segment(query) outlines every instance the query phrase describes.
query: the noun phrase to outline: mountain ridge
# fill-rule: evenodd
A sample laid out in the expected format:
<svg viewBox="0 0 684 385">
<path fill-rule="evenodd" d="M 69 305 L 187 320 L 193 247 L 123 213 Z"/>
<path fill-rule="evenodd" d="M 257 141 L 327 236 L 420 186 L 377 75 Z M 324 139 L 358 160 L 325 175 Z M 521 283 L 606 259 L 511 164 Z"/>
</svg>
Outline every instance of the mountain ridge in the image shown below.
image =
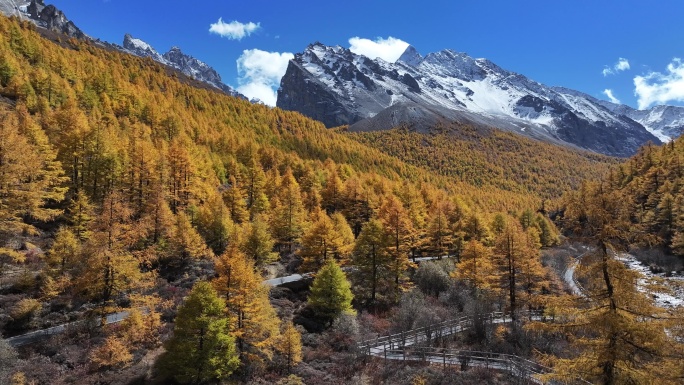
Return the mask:
<svg viewBox="0 0 684 385">
<path fill-rule="evenodd" d="M 70 37 L 89 40 L 102 46 L 126 52 L 141 57 L 149 57 L 155 61 L 178 70 L 191 78 L 207 84 L 222 91 L 231 96 L 248 99 L 228 85 L 222 82 L 221 77 L 215 69 L 198 59 L 184 53 L 178 47 L 174 46 L 166 53 L 162 55 L 149 44 L 140 39 L 133 38 L 130 34 L 125 34 L 122 46 L 92 38 L 79 29 L 64 13 L 53 5 L 46 5 L 43 0 L 0 0 L 0 12 L 8 16 L 13 16 L 30 21 L 47 30 L 64 34 Z"/>
<path fill-rule="evenodd" d="M 684 108 L 674 107 L 669 120 L 665 123 L 653 118 L 648 125 L 643 113 L 629 108 L 609 105 L 579 91 L 543 85 L 524 76 L 504 69 L 487 59 L 477 59 L 456 51 L 447 49 L 423 56 L 410 45 L 396 62 L 390 63 L 381 59 L 370 59 L 339 46 L 331 47 L 316 41 L 291 60 L 278 92 L 277 106 L 287 110 L 294 110 L 321 121 L 328 127 L 350 125 L 350 130 L 362 130 L 367 126 L 392 128 L 394 121 L 378 122 L 380 112 L 397 104 L 408 103 L 430 111 L 439 110 L 443 118 L 459 122 L 498 128 L 554 143 L 577 147 L 609 155 L 625 157 L 633 154 L 642 145 L 650 141 L 657 144 L 681 133 L 684 123 Z M 377 122 L 359 123 L 373 118 Z M 401 112 L 406 117 L 410 112 Z"/>
<path fill-rule="evenodd" d="M 170 50 L 162 55 L 146 42 L 129 34 L 125 34 L 124 37 L 122 49 L 127 52 L 140 57 L 148 57 L 160 63 L 177 69 L 189 76 L 220 89 L 229 95 L 246 99 L 246 97 L 224 83 L 216 70 L 204 62 L 192 56 L 186 54 L 177 46 L 173 46 Z"/>
</svg>

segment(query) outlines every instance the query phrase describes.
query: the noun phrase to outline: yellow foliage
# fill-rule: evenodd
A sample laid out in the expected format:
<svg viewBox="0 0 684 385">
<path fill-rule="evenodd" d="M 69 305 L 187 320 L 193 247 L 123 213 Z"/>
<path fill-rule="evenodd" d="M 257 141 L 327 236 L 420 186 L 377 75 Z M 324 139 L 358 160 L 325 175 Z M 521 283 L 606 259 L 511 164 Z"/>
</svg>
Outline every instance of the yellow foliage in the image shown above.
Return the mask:
<svg viewBox="0 0 684 385">
<path fill-rule="evenodd" d="M 119 338 L 110 336 L 103 343 L 103 344 L 93 350 L 90 355 L 90 362 L 98 368 L 117 368 L 124 367 L 132 361 L 133 357 L 132 355 L 126 346 Z"/>
</svg>

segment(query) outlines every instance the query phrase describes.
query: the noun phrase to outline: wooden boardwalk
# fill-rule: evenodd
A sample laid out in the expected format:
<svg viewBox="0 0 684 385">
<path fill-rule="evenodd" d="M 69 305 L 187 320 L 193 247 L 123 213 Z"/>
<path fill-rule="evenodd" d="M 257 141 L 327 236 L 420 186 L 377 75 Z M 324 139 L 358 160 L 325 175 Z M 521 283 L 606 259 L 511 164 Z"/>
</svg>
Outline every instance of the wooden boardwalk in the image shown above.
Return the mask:
<svg viewBox="0 0 684 385">
<path fill-rule="evenodd" d="M 418 362 L 447 366 L 456 366 L 463 370 L 473 367 L 478 367 L 509 372 L 512 375 L 528 383 L 543 384 L 541 378 L 543 374 L 551 373 L 552 369 L 535 362 L 519 356 L 499 353 L 441 348 L 431 346 L 434 342 L 442 339 L 447 336 L 465 331 L 474 326 L 474 317 L 461 317 L 424 327 L 416 328 L 411 330 L 366 340 L 358 344 L 358 349 L 363 355 L 391 361 Z M 479 321 L 494 324 L 511 322 L 512 318 L 507 313 L 495 312 L 482 317 Z M 521 312 L 518 317 L 538 321 L 544 321 L 543 313 L 538 312 Z M 588 384 L 590 383 L 580 379 L 574 379 L 575 383 Z"/>
</svg>

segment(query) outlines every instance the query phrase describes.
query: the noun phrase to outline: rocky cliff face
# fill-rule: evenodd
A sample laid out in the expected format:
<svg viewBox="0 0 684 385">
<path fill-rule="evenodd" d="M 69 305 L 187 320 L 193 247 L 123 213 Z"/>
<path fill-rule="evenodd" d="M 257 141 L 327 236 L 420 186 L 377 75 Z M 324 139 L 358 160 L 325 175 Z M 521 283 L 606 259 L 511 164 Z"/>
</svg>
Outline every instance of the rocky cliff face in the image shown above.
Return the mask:
<svg viewBox="0 0 684 385">
<path fill-rule="evenodd" d="M 322 122 L 329 127 L 350 124 L 350 130 L 393 128 L 399 120 L 403 124 L 425 131 L 430 121 L 455 121 L 507 130 L 546 141 L 582 148 L 614 156 L 630 156 L 645 142 L 661 142 L 635 114 L 625 114 L 588 95 L 572 90 L 546 86 L 521 75 L 508 71 L 485 59 L 475 59 L 464 53 L 446 50 L 422 56 L 410 45 L 397 62 L 392 63 L 355 54 L 341 47 L 330 47 L 316 42 L 291 60 L 278 92 L 277 107 L 298 111 Z M 684 113 L 673 114 L 684 118 Z M 421 117 L 414 121 L 411 116 Z M 392 107 L 386 114 L 382 112 Z"/>
<path fill-rule="evenodd" d="M 30 18 L 36 21 L 40 25 L 52 31 L 63 33 L 69 36 L 77 38 L 85 38 L 86 36 L 75 24 L 66 17 L 64 13 L 53 5 L 45 5 L 43 0 L 32 0 L 27 9 Z"/>
<path fill-rule="evenodd" d="M 185 54 L 177 47 L 173 47 L 163 55 L 164 59 L 172 63 L 189 75 L 206 82 L 217 85 L 222 83 L 220 75 L 211 67 L 205 63 L 191 56 Z"/>
<path fill-rule="evenodd" d="M 9 16 L 14 16 L 30 20 L 39 26 L 49 30 L 65 34 L 71 37 L 80 38 L 88 38 L 74 23 L 67 18 L 63 12 L 52 5 L 45 5 L 44 0 L 0 0 L 0 12 Z"/>
</svg>

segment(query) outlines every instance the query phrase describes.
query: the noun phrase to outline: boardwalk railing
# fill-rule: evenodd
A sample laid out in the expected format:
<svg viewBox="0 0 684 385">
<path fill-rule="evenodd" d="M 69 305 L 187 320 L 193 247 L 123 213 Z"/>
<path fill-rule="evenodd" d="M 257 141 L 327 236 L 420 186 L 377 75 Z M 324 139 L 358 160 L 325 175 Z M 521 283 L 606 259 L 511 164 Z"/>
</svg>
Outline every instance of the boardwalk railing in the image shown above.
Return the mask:
<svg viewBox="0 0 684 385">
<path fill-rule="evenodd" d="M 540 376 L 551 372 L 551 369 L 540 364 L 515 355 L 488 352 L 448 349 L 425 347 L 408 347 L 404 349 L 384 350 L 382 356 L 385 360 L 408 361 L 417 361 L 432 364 L 447 366 L 458 366 L 461 370 L 465 370 L 471 367 L 481 367 L 489 369 L 500 370 L 506 371 L 519 378 L 523 378 L 535 383 L 542 384 Z"/>
<path fill-rule="evenodd" d="M 429 343 L 435 340 L 464 331 L 474 326 L 475 320 L 473 317 L 466 316 L 448 320 L 427 326 L 416 328 L 411 330 L 378 337 L 362 341 L 358 346 L 361 352 L 368 355 L 375 355 L 374 349 L 400 349 L 406 346 L 417 345 L 423 343 Z M 478 321 L 493 324 L 511 322 L 512 320 L 511 315 L 501 312 L 494 312 L 480 317 Z M 531 319 L 540 320 L 543 316 L 542 312 L 520 312 L 517 316 Z"/>
<path fill-rule="evenodd" d="M 364 355 L 382 358 L 386 360 L 403 361 L 420 361 L 432 364 L 441 364 L 445 366 L 459 365 L 463 371 L 469 367 L 482 367 L 507 371 L 516 377 L 524 379 L 542 385 L 541 375 L 551 373 L 551 369 L 533 361 L 514 355 L 490 352 L 473 351 L 438 348 L 429 346 L 431 342 L 453 334 L 462 332 L 472 327 L 475 323 L 473 317 L 461 317 L 431 325 L 362 341 L 358 345 L 359 351 Z M 487 322 L 491 324 L 511 322 L 512 318 L 507 314 L 500 312 L 494 312 L 479 318 L 478 322 Z M 526 318 L 532 320 L 544 320 L 543 312 L 534 311 L 518 313 L 519 318 Z M 591 384 L 581 379 L 571 379 L 578 383 Z"/>
</svg>

